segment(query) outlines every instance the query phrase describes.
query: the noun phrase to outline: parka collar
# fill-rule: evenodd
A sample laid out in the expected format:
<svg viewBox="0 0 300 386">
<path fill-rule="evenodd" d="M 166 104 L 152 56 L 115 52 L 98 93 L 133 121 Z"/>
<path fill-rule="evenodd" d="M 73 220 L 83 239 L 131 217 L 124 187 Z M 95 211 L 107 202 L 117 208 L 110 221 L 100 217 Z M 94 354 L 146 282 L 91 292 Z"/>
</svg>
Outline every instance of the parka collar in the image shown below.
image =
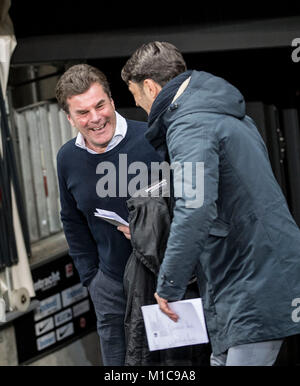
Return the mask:
<svg viewBox="0 0 300 386">
<path fill-rule="evenodd" d="M 147 139 L 155 149 L 159 151 L 162 144 L 165 143 L 165 138 L 167 129 L 160 118 L 167 108 L 168 108 L 182 83 L 188 78 L 190 77 L 193 71 L 189 70 L 181 74 L 174 78 L 165 85 L 160 92 L 154 102 L 151 109 L 148 119 L 148 129 L 145 134 Z"/>
<path fill-rule="evenodd" d="M 185 80 L 191 76 L 192 70 L 183 73 L 177 76 L 171 80 L 163 87 L 161 91 L 158 95 L 153 104 L 148 118 L 148 126 L 150 127 L 162 112 L 163 113 L 166 109 L 171 103 L 177 91 L 180 86 Z"/>
</svg>

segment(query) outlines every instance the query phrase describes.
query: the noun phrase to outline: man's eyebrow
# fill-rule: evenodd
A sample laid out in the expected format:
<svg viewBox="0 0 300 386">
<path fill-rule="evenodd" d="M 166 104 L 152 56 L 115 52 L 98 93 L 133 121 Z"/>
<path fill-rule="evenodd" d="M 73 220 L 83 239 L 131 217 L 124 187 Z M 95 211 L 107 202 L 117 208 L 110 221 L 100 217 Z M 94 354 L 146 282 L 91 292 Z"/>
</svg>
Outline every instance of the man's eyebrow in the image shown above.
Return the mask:
<svg viewBox="0 0 300 386">
<path fill-rule="evenodd" d="M 101 105 L 105 103 L 105 99 L 100 99 L 102 100 L 99 100 L 96 106 L 97 106 Z"/>
<path fill-rule="evenodd" d="M 87 110 L 83 110 L 79 109 L 74 112 L 79 113 L 83 113 L 89 111 Z"/>
<path fill-rule="evenodd" d="M 98 101 L 96 105 L 97 107 L 105 103 L 105 99 L 102 99 Z M 86 109 L 80 109 L 76 110 L 76 113 L 83 113 L 89 111 Z"/>
</svg>

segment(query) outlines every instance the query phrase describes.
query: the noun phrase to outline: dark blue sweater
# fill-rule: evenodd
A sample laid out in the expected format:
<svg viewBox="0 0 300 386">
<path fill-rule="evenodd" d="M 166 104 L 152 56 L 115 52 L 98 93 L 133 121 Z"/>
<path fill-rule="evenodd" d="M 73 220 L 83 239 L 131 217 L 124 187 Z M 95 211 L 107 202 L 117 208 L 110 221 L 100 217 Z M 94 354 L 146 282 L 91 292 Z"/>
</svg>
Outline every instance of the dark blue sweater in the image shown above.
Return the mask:
<svg viewBox="0 0 300 386">
<path fill-rule="evenodd" d="M 86 286 L 88 285 L 100 266 L 102 271 L 114 279 L 122 281 L 126 263 L 132 251 L 131 244 L 116 227 L 94 216 L 95 209 L 98 208 L 113 211 L 126 220 L 128 219 L 128 213 L 126 202 L 129 196 L 119 198 L 119 155 L 127 155 L 127 166 L 136 161 L 142 161 L 150 167 L 150 162 L 160 162 L 161 160 L 153 148 L 143 136 L 147 128 L 147 123 L 127 120 L 128 128 L 125 138 L 115 147 L 110 151 L 99 154 L 92 154 L 75 145 L 75 139 L 68 141 L 59 151 L 57 157 L 57 166 L 61 205 L 61 217 L 66 237 L 69 247 L 69 252 L 79 273 L 82 283 Z M 97 182 L 108 173 L 103 170 L 103 174 L 96 174 L 98 164 L 105 165 L 103 162 L 113 163 L 116 168 L 116 198 L 106 197 L 101 199 L 96 192 Z M 140 173 L 136 170 L 136 174 L 129 174 L 127 178 L 128 182 Z M 124 173 L 124 163 L 120 172 Z M 122 178 L 127 177 L 123 174 Z"/>
</svg>

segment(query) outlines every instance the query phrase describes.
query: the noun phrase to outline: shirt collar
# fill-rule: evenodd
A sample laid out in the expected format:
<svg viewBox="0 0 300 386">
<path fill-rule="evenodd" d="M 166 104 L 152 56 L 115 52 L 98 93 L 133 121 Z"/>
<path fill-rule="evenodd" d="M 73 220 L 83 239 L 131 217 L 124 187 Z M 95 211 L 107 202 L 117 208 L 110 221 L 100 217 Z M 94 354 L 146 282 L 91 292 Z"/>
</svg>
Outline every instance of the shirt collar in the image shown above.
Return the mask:
<svg viewBox="0 0 300 386">
<path fill-rule="evenodd" d="M 116 111 L 116 127 L 115 132 L 113 137 L 109 143 L 105 151 L 106 152 L 110 150 L 116 146 L 123 138 L 125 138 L 127 131 L 127 122 L 125 118 L 123 117 Z M 87 147 L 83 136 L 80 132 L 78 132 L 75 143 L 75 145 L 79 147 L 88 151 L 89 153 L 94 154 L 98 154 L 98 153 L 91 149 Z"/>
</svg>

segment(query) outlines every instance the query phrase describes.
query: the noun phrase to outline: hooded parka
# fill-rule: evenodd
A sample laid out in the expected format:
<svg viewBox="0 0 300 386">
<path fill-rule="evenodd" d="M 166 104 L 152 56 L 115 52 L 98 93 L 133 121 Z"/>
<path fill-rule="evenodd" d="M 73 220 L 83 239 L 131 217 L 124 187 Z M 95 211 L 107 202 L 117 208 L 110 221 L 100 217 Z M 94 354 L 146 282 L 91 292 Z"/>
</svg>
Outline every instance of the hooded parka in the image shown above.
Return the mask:
<svg viewBox="0 0 300 386">
<path fill-rule="evenodd" d="M 146 136 L 152 145 L 157 148 L 167 145 L 171 164 L 176 164 L 179 171 L 174 177 L 174 187 L 182 185 L 181 195 L 177 193 L 173 219 L 164 259 L 159 272 L 157 291 L 160 296 L 171 301 L 178 300 L 182 298 L 191 275 L 196 267 L 200 291 L 204 301 L 205 316 L 213 351 L 217 355 L 236 345 L 276 339 L 300 333 L 300 322 L 292 316 L 295 309 L 295 299 L 300 298 L 300 231 L 290 213 L 285 199 L 272 171 L 265 144 L 251 118 L 245 114 L 245 101 L 240 92 L 225 80 L 205 72 L 192 71 L 180 75 L 165 85 L 153 104 L 149 119 L 149 128 Z M 188 86 L 177 99 L 173 99 L 180 85 L 190 76 Z M 185 171 L 185 163 L 192 164 L 192 172 L 180 173 Z M 197 192 L 198 196 L 193 202 L 190 192 Z M 200 171 L 196 176 L 197 163 Z"/>
</svg>

